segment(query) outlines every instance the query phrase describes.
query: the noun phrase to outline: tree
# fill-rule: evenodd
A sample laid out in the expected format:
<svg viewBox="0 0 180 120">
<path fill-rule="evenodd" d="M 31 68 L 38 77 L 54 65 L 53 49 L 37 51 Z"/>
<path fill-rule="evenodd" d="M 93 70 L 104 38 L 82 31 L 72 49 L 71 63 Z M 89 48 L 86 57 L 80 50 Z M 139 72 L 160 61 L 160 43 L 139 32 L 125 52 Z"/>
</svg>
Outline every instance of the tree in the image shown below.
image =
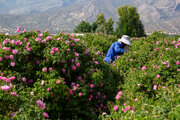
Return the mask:
<svg viewBox="0 0 180 120">
<path fill-rule="evenodd" d="M 96 19 L 96 23 L 99 25 L 107 23 L 106 22 L 105 18 L 102 12 L 101 14 L 97 15 Z"/>
<path fill-rule="evenodd" d="M 93 22 L 91 26 L 91 32 L 95 33 L 98 26 L 96 22 Z"/>
<path fill-rule="evenodd" d="M 97 27 L 96 32 L 107 33 L 106 28 L 106 21 L 102 12 L 101 14 L 97 15 L 96 19 Z"/>
<path fill-rule="evenodd" d="M 140 20 L 137 22 L 139 22 L 137 28 L 136 32 L 137 30 L 137 35 L 135 36 L 139 37 L 146 36 L 145 29 L 144 31 L 144 26 Z"/>
<path fill-rule="evenodd" d="M 90 23 L 85 21 L 81 21 L 80 23 L 74 30 L 75 33 L 87 33 L 91 32 L 91 24 Z"/>
<path fill-rule="evenodd" d="M 143 25 L 141 21 L 140 20 L 140 15 L 139 15 L 137 10 L 136 7 L 133 6 L 131 7 L 127 5 L 120 7 L 117 11 L 119 16 L 119 20 L 117 24 L 118 24 L 116 30 L 116 34 L 119 38 L 120 37 L 125 34 L 129 36 L 134 36 L 138 37 L 145 36 L 144 26 Z"/>
<path fill-rule="evenodd" d="M 113 22 L 112 18 L 109 18 L 109 19 L 106 24 L 106 28 L 107 34 L 112 34 L 114 29 L 113 28 L 114 20 Z"/>
</svg>

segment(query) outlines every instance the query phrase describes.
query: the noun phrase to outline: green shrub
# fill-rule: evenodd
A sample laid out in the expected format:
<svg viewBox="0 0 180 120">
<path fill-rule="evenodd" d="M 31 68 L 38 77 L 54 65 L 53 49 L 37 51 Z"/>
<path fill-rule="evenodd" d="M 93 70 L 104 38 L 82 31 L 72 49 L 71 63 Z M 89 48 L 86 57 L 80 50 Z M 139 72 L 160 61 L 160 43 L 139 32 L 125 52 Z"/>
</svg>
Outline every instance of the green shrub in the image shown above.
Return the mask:
<svg viewBox="0 0 180 120">
<path fill-rule="evenodd" d="M 0 59 L 1 57 L 0 65 L 1 81 L 0 86 L 6 86 L 1 88 L 0 101 L 7 104 L 1 104 L 0 109 L 1 115 L 1 119 L 7 119 L 11 118 L 16 119 L 43 119 L 47 118 L 54 119 L 97 119 L 98 115 L 103 112 L 108 112 L 106 105 L 107 101 L 114 101 L 113 97 L 117 91 L 116 89 L 117 85 L 121 82 L 121 78 L 118 74 L 113 72 L 109 66 L 104 62 L 102 57 L 98 55 L 90 48 L 86 44 L 82 39 L 78 39 L 74 36 L 62 33 L 56 36 L 52 36 L 47 33 L 31 32 L 27 32 L 14 36 L 8 36 L 1 38 Z M 10 94 L 14 91 L 14 95 Z M 12 77 L 14 79 L 8 79 Z"/>
<path fill-rule="evenodd" d="M 111 113 L 101 117 L 105 119 L 111 119 L 115 120 L 122 119 L 135 119 L 140 120 L 145 119 L 169 119 L 178 120 L 180 113 L 179 108 L 180 108 L 179 104 L 179 100 L 180 90 L 179 92 L 180 75 L 179 70 L 180 72 L 179 54 L 180 50 L 178 46 L 179 42 L 176 35 L 175 37 L 157 33 L 146 38 L 136 39 L 131 39 L 132 43 L 132 46 L 130 46 L 130 52 L 126 53 L 118 58 L 110 67 L 113 67 L 124 76 L 124 83 L 118 87 L 120 92 L 121 90 L 123 95 L 118 95 L 118 92 L 116 96 L 116 103 L 110 103 L 109 106 Z M 118 106 L 118 111 L 117 108 L 113 109 L 116 106 Z"/>
</svg>

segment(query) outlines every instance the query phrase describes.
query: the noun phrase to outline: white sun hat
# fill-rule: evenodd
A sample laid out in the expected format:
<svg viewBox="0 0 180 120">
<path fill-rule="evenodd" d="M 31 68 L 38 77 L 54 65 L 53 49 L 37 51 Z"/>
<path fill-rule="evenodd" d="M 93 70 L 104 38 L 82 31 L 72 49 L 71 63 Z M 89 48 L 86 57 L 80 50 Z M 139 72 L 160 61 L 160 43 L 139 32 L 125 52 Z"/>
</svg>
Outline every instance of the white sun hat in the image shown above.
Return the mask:
<svg viewBox="0 0 180 120">
<path fill-rule="evenodd" d="M 119 38 L 118 41 L 119 42 L 121 43 L 122 41 L 124 44 L 131 45 L 130 38 L 129 36 L 125 35 L 123 35 L 120 40 Z"/>
</svg>

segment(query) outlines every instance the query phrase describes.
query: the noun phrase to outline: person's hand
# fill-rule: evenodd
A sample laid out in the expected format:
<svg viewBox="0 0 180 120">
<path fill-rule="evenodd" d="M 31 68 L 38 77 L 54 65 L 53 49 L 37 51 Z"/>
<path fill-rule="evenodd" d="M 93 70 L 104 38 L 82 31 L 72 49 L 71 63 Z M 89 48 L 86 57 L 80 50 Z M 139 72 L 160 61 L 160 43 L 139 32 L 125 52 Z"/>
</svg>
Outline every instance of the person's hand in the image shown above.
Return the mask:
<svg viewBox="0 0 180 120">
<path fill-rule="evenodd" d="M 126 50 L 127 53 L 129 50 L 129 45 L 125 45 L 123 49 Z"/>
</svg>

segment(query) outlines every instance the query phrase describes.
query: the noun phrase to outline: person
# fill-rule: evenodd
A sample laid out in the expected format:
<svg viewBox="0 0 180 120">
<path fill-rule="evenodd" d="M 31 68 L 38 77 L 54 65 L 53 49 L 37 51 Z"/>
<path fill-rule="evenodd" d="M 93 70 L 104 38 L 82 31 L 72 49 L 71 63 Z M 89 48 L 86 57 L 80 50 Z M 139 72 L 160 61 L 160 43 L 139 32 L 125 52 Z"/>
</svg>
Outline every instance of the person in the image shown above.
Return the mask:
<svg viewBox="0 0 180 120">
<path fill-rule="evenodd" d="M 116 56 L 119 55 L 123 55 L 123 53 L 129 50 L 129 45 L 131 45 L 130 38 L 129 36 L 125 35 L 123 35 L 120 40 L 119 38 L 118 41 L 114 42 L 109 49 L 105 58 L 104 59 L 107 63 L 111 64 L 115 59 Z"/>
</svg>

